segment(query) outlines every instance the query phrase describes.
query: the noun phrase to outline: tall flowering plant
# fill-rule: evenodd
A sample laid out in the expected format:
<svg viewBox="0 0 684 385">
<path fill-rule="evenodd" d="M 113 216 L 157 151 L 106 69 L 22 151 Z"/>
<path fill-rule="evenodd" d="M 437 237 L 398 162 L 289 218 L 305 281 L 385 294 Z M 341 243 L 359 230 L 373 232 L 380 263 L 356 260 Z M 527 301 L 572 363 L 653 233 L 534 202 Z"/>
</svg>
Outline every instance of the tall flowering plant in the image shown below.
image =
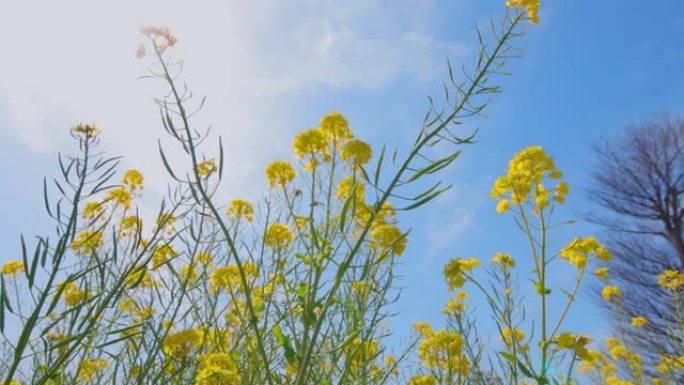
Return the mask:
<svg viewBox="0 0 684 385">
<path fill-rule="evenodd" d="M 323 116 L 317 126 L 297 134 L 292 145 L 294 159 L 275 160 L 264 169 L 269 192 L 262 204 L 220 195 L 219 186 L 229 167 L 224 161 L 222 142 L 196 128 L 193 116 L 201 107 L 178 82 L 182 67 L 171 55 L 178 40 L 167 28 L 144 27 L 146 42 L 138 48 L 137 56 L 151 59 L 150 76 L 164 82 L 169 93 L 157 101 L 165 131 L 185 155 L 184 162 L 168 158 L 160 145 L 160 158 L 172 180 L 168 195 L 153 218 L 143 218 L 135 204 L 144 188 L 144 176 L 136 170 L 127 170 L 117 181 L 118 158 L 108 158 L 97 152 L 99 127 L 82 123 L 71 129 L 80 151 L 77 156 L 60 160 L 63 181 L 55 181 L 61 199 L 53 203 L 46 184 L 46 208 L 58 227 L 53 237 L 39 237 L 31 252 L 22 237 L 21 259 L 4 264 L 0 278 L 0 329 L 3 341 L 0 380 L 5 384 L 236 384 L 379 384 L 404 382 L 402 365 L 418 342 L 418 357 L 429 368 L 449 369 L 439 382 L 454 384 L 453 378 L 470 378 L 468 358 L 437 353 L 445 346 L 456 349 L 464 343 L 461 335 L 420 328 L 423 337 L 435 340 L 432 345 L 415 340 L 396 352 L 387 349 L 389 306 L 396 299 L 394 265 L 406 250 L 409 230 L 399 225 L 400 214 L 426 205 L 449 188 L 433 179 L 456 160 L 463 145 L 471 143 L 474 133 L 461 134 L 458 128 L 485 109 L 490 95 L 500 90 L 491 80 L 518 51 L 511 43 L 523 34 L 525 20 L 535 20 L 538 2 L 513 2 L 509 11 L 493 25 L 490 39 L 480 34 L 481 47 L 472 68 L 458 78 L 451 69 L 443 103 L 432 102 L 412 145 L 403 151 L 375 150 L 353 132 L 347 119 L 337 111 Z M 460 305 L 456 300 L 451 309 L 457 311 Z"/>
<path fill-rule="evenodd" d="M 529 245 L 529 255 L 534 267 L 529 280 L 539 300 L 539 314 L 531 315 L 525 311 L 516 270 L 516 259 L 508 253 L 499 252 L 491 259 L 488 282 L 477 279 L 474 270 L 482 267 L 478 258 L 455 258 L 444 267 L 444 275 L 448 288 L 454 295 L 447 303 L 443 313 L 447 316 L 447 327 L 436 332 L 429 324 L 419 322 L 414 325 L 419 337 L 418 351 L 419 371 L 410 381 L 414 384 L 485 384 L 496 383 L 522 385 L 570 384 L 585 383 L 616 385 L 672 385 L 680 383 L 684 375 L 684 348 L 662 357 L 657 366 L 649 367 L 640 356 L 629 349 L 629 342 L 620 335 L 605 339 L 603 346 L 587 335 L 567 330 L 565 324 L 589 271 L 593 270 L 594 279 L 605 283 L 601 293 L 604 300 L 612 303 L 616 312 L 621 312 L 621 298 L 625 295 L 619 287 L 610 284 L 609 267 L 611 253 L 594 236 L 573 238 L 558 250 L 549 241 L 553 231 L 572 222 L 555 220 L 555 207 L 565 203 L 569 188 L 553 159 L 540 147 L 534 145 L 519 152 L 510 161 L 506 175 L 496 179 L 490 195 L 497 201 L 496 210 L 499 214 L 512 215 Z M 469 295 L 462 289 L 469 283 L 486 298 L 499 334 L 500 349 L 486 343 L 480 336 L 468 309 Z M 684 274 L 675 270 L 667 270 L 657 277 L 660 285 L 672 293 L 674 308 L 662 317 L 672 324 L 671 337 L 675 342 L 684 330 L 682 319 L 682 296 L 684 292 Z M 564 287 L 549 278 L 569 268 L 575 272 L 571 285 Z M 642 316 L 625 321 L 623 328 L 646 328 L 651 321 Z M 552 311 L 548 301 L 552 296 L 560 308 Z"/>
</svg>

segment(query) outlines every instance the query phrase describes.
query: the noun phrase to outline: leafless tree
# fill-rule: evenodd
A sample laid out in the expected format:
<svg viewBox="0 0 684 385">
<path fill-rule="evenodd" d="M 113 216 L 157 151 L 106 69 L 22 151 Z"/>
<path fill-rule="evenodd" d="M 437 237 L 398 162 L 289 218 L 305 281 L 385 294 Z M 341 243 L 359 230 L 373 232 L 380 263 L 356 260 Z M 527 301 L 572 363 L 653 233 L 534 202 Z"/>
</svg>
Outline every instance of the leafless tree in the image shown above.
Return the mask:
<svg viewBox="0 0 684 385">
<path fill-rule="evenodd" d="M 649 121 L 629 127 L 620 135 L 607 138 L 593 147 L 598 161 L 592 176 L 592 186 L 589 190 L 589 197 L 600 208 L 588 216 L 590 220 L 601 225 L 605 230 L 604 240 L 614 255 L 614 259 L 610 266 L 611 280 L 622 289 L 625 294 L 618 312 L 611 305 L 604 303 L 610 309 L 616 332 L 628 340 L 651 368 L 661 354 L 676 354 L 684 342 L 681 332 L 673 332 L 672 296 L 658 285 L 656 276 L 667 268 L 684 271 L 684 120 L 665 117 L 659 117 Z M 625 327 L 633 316 L 645 316 L 652 322 L 644 329 Z"/>
</svg>

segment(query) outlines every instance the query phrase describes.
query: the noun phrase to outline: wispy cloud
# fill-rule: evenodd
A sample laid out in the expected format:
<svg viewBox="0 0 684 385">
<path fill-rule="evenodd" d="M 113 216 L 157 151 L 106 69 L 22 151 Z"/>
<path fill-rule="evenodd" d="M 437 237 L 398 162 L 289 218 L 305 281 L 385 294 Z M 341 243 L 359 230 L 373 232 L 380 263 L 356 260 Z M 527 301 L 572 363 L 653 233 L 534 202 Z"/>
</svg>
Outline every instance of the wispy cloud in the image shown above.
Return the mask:
<svg viewBox="0 0 684 385">
<path fill-rule="evenodd" d="M 180 0 L 99 2 L 70 0 L 17 2 L 0 15 L 0 40 L 4 53 L 0 68 L 0 96 L 6 112 L 0 134 L 14 136 L 34 151 L 53 151 L 64 146 L 66 128 L 79 121 L 94 121 L 101 125 L 107 150 L 125 156 L 129 163 L 142 168 L 155 185 L 164 179 L 154 148 L 161 132 L 158 117 L 151 98 L 164 92 L 159 83 L 135 79 L 145 71 L 145 62 L 134 59 L 135 47 L 140 40 L 139 27 L 148 23 L 170 26 L 180 39 L 175 54 L 188 60 L 186 74 L 196 92 L 210 96 L 200 125 L 213 123 L 214 131 L 225 137 L 227 160 L 233 166 L 230 171 L 232 190 L 248 193 L 267 159 L 285 153 L 290 143 L 281 139 L 292 122 L 281 110 L 292 98 L 332 89 L 354 90 L 383 87 L 398 81 L 429 79 L 443 67 L 444 57 L 462 52 L 466 48 L 456 43 L 445 43 L 436 38 L 431 21 L 438 15 L 431 1 L 403 0 L 395 2 L 349 1 L 343 5 L 330 1 L 217 1 L 189 2 Z"/>
</svg>

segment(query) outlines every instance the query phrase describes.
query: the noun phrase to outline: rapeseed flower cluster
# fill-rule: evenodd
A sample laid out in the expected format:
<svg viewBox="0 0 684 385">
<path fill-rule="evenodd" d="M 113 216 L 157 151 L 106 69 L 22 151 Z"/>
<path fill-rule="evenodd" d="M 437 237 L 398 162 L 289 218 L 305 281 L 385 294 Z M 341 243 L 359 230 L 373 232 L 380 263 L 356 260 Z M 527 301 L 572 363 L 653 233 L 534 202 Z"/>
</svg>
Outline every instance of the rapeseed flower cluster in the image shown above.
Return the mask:
<svg viewBox="0 0 684 385">
<path fill-rule="evenodd" d="M 195 381 L 195 385 L 233 385 L 241 383 L 238 368 L 230 355 L 225 353 L 213 353 L 211 354 L 203 355 L 199 357 L 198 369 Z"/>
<path fill-rule="evenodd" d="M 84 383 L 92 381 L 96 379 L 100 372 L 109 367 L 109 363 L 106 359 L 100 358 L 89 358 L 84 360 L 80 362 L 79 368 L 78 381 Z"/>
<path fill-rule="evenodd" d="M 288 225 L 283 223 L 273 223 L 268 226 L 265 237 L 264 242 L 267 247 L 276 248 L 288 248 L 294 240 L 294 235 L 291 231 Z"/>
<path fill-rule="evenodd" d="M 465 376 L 470 368 L 470 362 L 463 351 L 465 343 L 464 339 L 458 332 L 442 330 L 434 331 L 429 324 L 417 324 L 413 326 L 421 334 L 421 340 L 418 346 L 418 358 L 420 363 L 429 369 L 448 369 Z"/>
<path fill-rule="evenodd" d="M 675 292 L 684 292 L 684 273 L 678 271 L 673 269 L 666 269 L 665 271 L 657 276 L 658 280 L 658 284 L 662 287 L 670 291 Z"/>
<path fill-rule="evenodd" d="M 551 192 L 543 183 L 545 178 L 560 179 L 563 175 L 557 168 L 552 158 L 540 146 L 533 146 L 518 152 L 509 163 L 507 175 L 497 178 L 489 196 L 498 199 L 497 211 L 501 214 L 509 210 L 512 205 L 521 205 L 529 203 L 538 211 L 548 207 L 552 200 L 563 204 L 569 191 L 567 183 L 559 182 Z"/>
<path fill-rule="evenodd" d="M 505 3 L 507 7 L 516 8 L 523 8 L 526 10 L 529 21 L 535 24 L 539 22 L 539 17 L 538 15 L 539 7 L 541 4 L 541 0 L 507 0 Z"/>
<path fill-rule="evenodd" d="M 80 123 L 78 124 L 72 128 L 72 132 L 80 134 L 82 134 L 87 138 L 93 138 L 100 132 L 100 128 L 95 124 L 94 123 L 88 124 Z"/>
<path fill-rule="evenodd" d="M 165 27 L 146 26 L 141 29 L 141 33 L 145 35 L 151 39 L 154 47 L 157 52 L 162 53 L 169 47 L 173 47 L 177 43 L 178 39 L 172 34 L 169 28 Z M 138 45 L 137 56 L 139 58 L 144 57 L 146 53 L 144 44 Z"/>
<path fill-rule="evenodd" d="M 4 275 L 11 276 L 9 277 L 15 278 L 18 272 L 22 272 L 25 271 L 25 267 L 23 262 L 19 261 L 9 261 L 2 266 L 1 273 Z"/>
<path fill-rule="evenodd" d="M 270 188 L 277 187 L 284 188 L 289 183 L 294 180 L 297 175 L 297 173 L 293 166 L 287 161 L 276 161 L 269 164 L 266 168 L 265 172 L 268 183 Z"/>
<path fill-rule="evenodd" d="M 240 199 L 235 199 L 230 202 L 230 205 L 226 211 L 226 215 L 227 215 L 235 220 L 240 220 L 238 219 L 243 218 L 249 222 L 252 222 L 254 218 L 254 209 L 251 203 L 248 201 Z"/>
<path fill-rule="evenodd" d="M 77 254 L 81 256 L 86 256 L 94 252 L 99 248 L 104 245 L 104 241 L 102 231 L 98 230 L 85 230 L 78 235 L 71 245 L 71 249 Z"/>
<path fill-rule="evenodd" d="M 186 358 L 198 345 L 201 341 L 201 335 L 196 329 L 186 329 L 176 333 L 170 334 L 165 337 L 163 342 L 162 349 L 169 356 L 176 358 Z"/>
<path fill-rule="evenodd" d="M 77 306 L 88 297 L 88 292 L 80 289 L 78 285 L 74 282 L 67 282 L 62 284 L 63 288 L 62 297 L 63 295 L 65 303 L 69 306 Z"/>
<path fill-rule="evenodd" d="M 453 290 L 457 288 L 463 287 L 466 281 L 465 273 L 470 273 L 476 267 L 480 266 L 480 261 L 476 258 L 463 259 L 461 258 L 454 258 L 444 268 L 444 276 L 448 285 L 448 290 Z"/>
<path fill-rule="evenodd" d="M 574 265 L 579 269 L 583 269 L 588 262 L 591 255 L 593 255 L 600 260 L 604 262 L 610 262 L 612 257 L 610 252 L 605 247 L 599 243 L 595 237 L 578 238 L 573 240 L 564 247 L 559 253 L 560 257 Z"/>
</svg>

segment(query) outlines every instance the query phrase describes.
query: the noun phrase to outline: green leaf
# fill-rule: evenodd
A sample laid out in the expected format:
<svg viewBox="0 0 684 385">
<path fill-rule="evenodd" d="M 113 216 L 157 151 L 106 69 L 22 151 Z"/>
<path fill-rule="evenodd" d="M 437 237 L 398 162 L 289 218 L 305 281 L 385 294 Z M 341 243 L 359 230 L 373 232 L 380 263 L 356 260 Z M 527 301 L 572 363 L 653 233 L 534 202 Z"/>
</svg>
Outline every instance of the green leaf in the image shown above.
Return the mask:
<svg viewBox="0 0 684 385">
<path fill-rule="evenodd" d="M 300 302 L 304 303 L 306 300 L 308 294 L 309 288 L 308 284 L 303 283 L 299 283 L 297 289 L 297 296 L 300 301 Z"/>
<path fill-rule="evenodd" d="M 540 295 L 548 295 L 552 293 L 551 289 L 543 289 L 541 283 L 539 282 L 534 282 L 535 284 L 535 291 Z"/>
<path fill-rule="evenodd" d="M 514 355 L 510 353 L 503 351 L 501 351 L 497 353 L 506 359 L 514 363 L 518 362 L 517 361 L 517 357 Z"/>
<path fill-rule="evenodd" d="M 410 177 L 405 183 L 407 184 L 417 180 L 421 177 L 426 174 L 431 174 L 436 172 L 446 167 L 452 163 L 459 155 L 461 151 L 457 151 L 448 156 L 445 157 L 433 162 L 429 165 L 419 170 Z"/>
<path fill-rule="evenodd" d="M 277 325 L 272 329 L 277 338 L 279 343 L 283 349 L 286 360 L 290 365 L 294 364 L 296 360 L 296 353 L 292 345 L 291 341 L 289 337 L 284 335 L 279 325 Z"/>
<path fill-rule="evenodd" d="M 174 173 L 166 157 L 162 148 L 161 143 L 162 142 L 158 141 L 159 152 L 163 163 L 166 169 L 169 173 L 175 180 L 179 180 Z"/>
<path fill-rule="evenodd" d="M 518 367 L 525 376 L 529 378 L 535 378 L 534 374 L 518 359 L 516 358 L 517 363 Z"/>
<path fill-rule="evenodd" d="M 409 211 L 419 207 L 429 202 L 434 199 L 440 195 L 444 192 L 448 190 L 453 186 L 450 185 L 442 189 L 437 190 L 408 206 L 402 208 L 399 210 L 405 211 Z"/>
<path fill-rule="evenodd" d="M 28 276 L 28 284 L 29 288 L 32 288 L 37 270 L 42 243 L 43 242 L 39 242 L 36 246 L 32 261 L 30 265 L 25 265 L 26 270 L 29 271 Z"/>
<path fill-rule="evenodd" d="M 380 156 L 377 163 L 374 178 L 374 186 L 377 186 L 379 182 L 380 174 L 380 173 L 385 155 L 386 150 L 386 146 L 384 144 L 380 155 Z"/>
</svg>

